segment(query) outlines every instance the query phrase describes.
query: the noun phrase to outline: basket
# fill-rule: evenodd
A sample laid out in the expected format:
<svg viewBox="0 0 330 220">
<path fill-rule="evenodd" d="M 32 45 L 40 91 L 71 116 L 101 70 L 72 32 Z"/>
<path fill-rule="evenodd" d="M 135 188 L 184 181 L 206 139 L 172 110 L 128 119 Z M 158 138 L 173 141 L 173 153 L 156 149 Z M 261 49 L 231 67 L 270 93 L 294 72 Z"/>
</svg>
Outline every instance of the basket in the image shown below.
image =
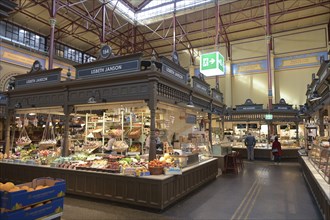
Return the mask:
<svg viewBox="0 0 330 220">
<path fill-rule="evenodd" d="M 148 170 L 149 170 L 151 175 L 159 175 L 163 174 L 164 170 L 163 167 L 149 167 Z"/>
<path fill-rule="evenodd" d="M 31 144 L 32 143 L 31 139 L 30 141 L 24 141 L 18 140 L 17 142 L 16 140 L 16 145 L 19 146 L 23 147 L 24 146 Z"/>
<path fill-rule="evenodd" d="M 132 128 L 127 135 L 128 138 L 132 139 L 136 139 L 140 138 L 140 137 L 142 133 L 142 129 L 140 128 Z"/>
<path fill-rule="evenodd" d="M 41 140 L 38 145 L 39 147 L 40 148 L 44 148 L 42 149 L 53 147 L 57 146 L 56 145 L 56 140 Z"/>
</svg>

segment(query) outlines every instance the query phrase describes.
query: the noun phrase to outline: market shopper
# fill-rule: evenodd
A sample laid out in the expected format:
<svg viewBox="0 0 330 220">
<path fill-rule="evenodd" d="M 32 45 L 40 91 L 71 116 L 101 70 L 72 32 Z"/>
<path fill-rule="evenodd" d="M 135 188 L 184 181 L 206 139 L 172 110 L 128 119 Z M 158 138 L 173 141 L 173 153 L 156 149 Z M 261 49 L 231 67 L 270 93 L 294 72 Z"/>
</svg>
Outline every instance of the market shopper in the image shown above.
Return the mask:
<svg viewBox="0 0 330 220">
<path fill-rule="evenodd" d="M 277 135 L 274 139 L 274 141 L 272 145 L 272 153 L 274 157 L 274 163 L 275 161 L 278 165 L 279 164 L 281 159 L 282 153 L 281 144 L 278 140 L 278 139 Z"/>
<path fill-rule="evenodd" d="M 156 154 L 162 154 L 163 152 L 163 146 L 159 136 L 160 132 L 160 130 L 159 129 L 155 129 L 155 133 L 156 147 Z M 151 144 L 151 139 L 150 134 L 149 134 L 146 140 L 145 146 L 146 152 L 144 153 L 149 153 L 150 148 Z"/>
<path fill-rule="evenodd" d="M 247 152 L 248 160 L 249 160 L 253 161 L 254 159 L 254 148 L 256 144 L 256 140 L 254 136 L 249 132 L 247 137 L 246 137 L 244 142 L 246 147 L 247 147 Z"/>
<path fill-rule="evenodd" d="M 116 138 L 112 135 L 111 134 L 107 144 L 103 147 L 104 153 L 111 153 L 112 151 L 113 145 L 116 141 Z"/>
</svg>

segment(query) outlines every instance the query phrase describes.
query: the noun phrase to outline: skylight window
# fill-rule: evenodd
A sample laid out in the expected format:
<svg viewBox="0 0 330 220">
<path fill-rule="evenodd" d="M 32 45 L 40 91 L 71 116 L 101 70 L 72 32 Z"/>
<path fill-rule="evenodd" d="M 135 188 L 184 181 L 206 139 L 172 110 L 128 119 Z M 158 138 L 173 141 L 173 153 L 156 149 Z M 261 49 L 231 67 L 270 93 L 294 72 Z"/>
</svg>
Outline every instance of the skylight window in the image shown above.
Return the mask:
<svg viewBox="0 0 330 220">
<path fill-rule="evenodd" d="M 112 0 L 108 2 L 108 6 L 113 9 L 114 8 L 117 13 L 120 14 L 132 23 L 144 23 L 148 20 L 149 23 L 151 19 L 153 23 L 164 18 L 163 16 L 168 14 L 172 14 L 174 10 L 174 0 L 162 0 L 152 1 L 148 4 L 141 10 L 135 13 L 132 9 L 125 4 L 118 0 Z M 196 7 L 210 3 L 214 4 L 214 0 L 182 0 L 176 2 L 176 13 L 185 10 L 192 10 L 196 9 Z"/>
</svg>

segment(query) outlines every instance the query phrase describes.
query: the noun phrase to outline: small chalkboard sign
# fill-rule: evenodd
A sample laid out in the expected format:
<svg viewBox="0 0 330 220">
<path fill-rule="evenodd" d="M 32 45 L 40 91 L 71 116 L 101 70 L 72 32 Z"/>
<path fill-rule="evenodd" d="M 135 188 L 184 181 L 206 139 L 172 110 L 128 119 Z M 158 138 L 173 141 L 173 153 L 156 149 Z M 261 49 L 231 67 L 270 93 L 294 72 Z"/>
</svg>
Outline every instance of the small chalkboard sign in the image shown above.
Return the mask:
<svg viewBox="0 0 330 220">
<path fill-rule="evenodd" d="M 186 123 L 189 124 L 196 124 L 197 120 L 197 119 L 196 115 L 190 114 L 186 114 Z"/>
</svg>

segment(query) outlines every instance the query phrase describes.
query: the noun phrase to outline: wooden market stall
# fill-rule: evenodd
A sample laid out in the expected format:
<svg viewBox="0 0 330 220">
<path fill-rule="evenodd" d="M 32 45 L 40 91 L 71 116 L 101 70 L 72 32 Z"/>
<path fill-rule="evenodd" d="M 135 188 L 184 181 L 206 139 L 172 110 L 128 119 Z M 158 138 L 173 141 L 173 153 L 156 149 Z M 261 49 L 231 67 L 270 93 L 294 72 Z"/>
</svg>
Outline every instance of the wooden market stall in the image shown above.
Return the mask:
<svg viewBox="0 0 330 220">
<path fill-rule="evenodd" d="M 237 105 L 235 109 L 227 109 L 224 115 L 224 124 L 229 123 L 237 130 L 231 136 L 232 146 L 232 150 L 238 151 L 243 158 L 247 157 L 246 147 L 244 145 L 244 137 L 247 132 L 251 132 L 257 139 L 257 143 L 254 152 L 255 159 L 264 159 L 268 160 L 271 159 L 271 145 L 270 140 L 273 135 L 279 136 L 282 146 L 283 154 L 283 158 L 294 159 L 298 159 L 298 151 L 300 148 L 298 133 L 299 124 L 303 121 L 299 114 L 298 110 L 293 108 L 292 105 L 287 104 L 284 99 L 281 99 L 279 103 L 273 105 L 272 110 L 264 109 L 262 104 L 254 104 L 251 99 L 247 99 L 245 103 L 241 105 Z M 286 132 L 281 132 L 285 125 Z"/>
<path fill-rule="evenodd" d="M 164 105 L 174 105 L 186 107 L 186 103 L 193 103 L 193 108 L 210 115 L 215 112 L 219 114 L 223 112 L 222 94 L 217 90 L 212 88 L 202 79 L 193 76 L 191 82 L 188 72 L 184 69 L 163 56 L 157 61 L 143 60 L 142 54 L 134 54 L 126 56 L 109 58 L 76 66 L 76 79 L 61 75 L 62 69 L 44 70 L 39 68 L 27 74 L 16 77 L 14 88 L 7 92 L 8 102 L 8 117 L 7 124 L 8 128 L 14 123 L 14 116 L 16 112 L 60 113 L 64 116 L 64 126 L 62 156 L 69 156 L 69 119 L 71 114 L 81 111 L 98 110 L 103 111 L 114 106 L 119 106 L 123 103 L 127 104 L 147 106 L 150 112 L 150 128 L 151 144 L 149 154 L 149 161 L 156 159 L 156 147 L 155 132 L 157 120 L 156 111 Z M 209 159 L 200 163 L 184 168 L 181 175 L 170 175 L 138 177 L 125 176 L 121 174 L 117 174 L 78 170 L 70 170 L 45 166 L 32 166 L 25 164 L 19 164 L 0 162 L 0 181 L 24 182 L 40 176 L 48 176 L 65 179 L 67 184 L 67 193 L 122 202 L 157 209 L 163 209 L 189 193 L 215 178 L 217 174 L 218 167 L 216 159 Z M 9 128 L 7 129 L 6 138 L 7 146 L 12 142 Z M 7 147 L 5 152 L 9 153 L 10 147 Z M 209 126 L 209 133 L 213 129 Z"/>
<path fill-rule="evenodd" d="M 304 112 L 307 116 L 306 125 L 306 148 L 300 152 L 299 161 L 302 168 L 303 175 L 324 217 L 324 219 L 330 219 L 330 142 L 330 128 L 329 123 L 330 101 L 330 63 L 328 59 L 322 62 L 316 75 L 314 74 L 312 78 L 312 82 L 308 85 L 306 93 L 307 98 Z M 308 132 L 312 130 L 316 132 L 313 135 Z"/>
</svg>

